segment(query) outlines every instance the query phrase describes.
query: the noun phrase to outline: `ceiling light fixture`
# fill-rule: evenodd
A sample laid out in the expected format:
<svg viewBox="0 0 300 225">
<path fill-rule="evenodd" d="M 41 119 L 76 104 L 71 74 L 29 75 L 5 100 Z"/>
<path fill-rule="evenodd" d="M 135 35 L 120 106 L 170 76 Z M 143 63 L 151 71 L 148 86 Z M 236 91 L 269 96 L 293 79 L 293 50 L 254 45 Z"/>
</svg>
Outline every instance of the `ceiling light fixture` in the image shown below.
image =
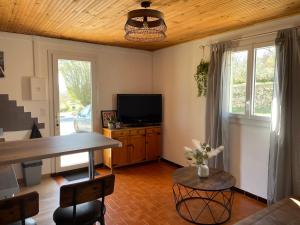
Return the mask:
<svg viewBox="0 0 300 225">
<path fill-rule="evenodd" d="M 141 1 L 141 7 L 146 9 L 142 9 L 134 10 L 129 12 L 127 21 L 125 25 L 125 39 L 130 41 L 143 42 L 155 42 L 164 40 L 166 37 L 166 33 L 167 27 L 164 20 L 164 14 L 157 10 L 147 9 L 151 5 L 151 1 Z"/>
</svg>

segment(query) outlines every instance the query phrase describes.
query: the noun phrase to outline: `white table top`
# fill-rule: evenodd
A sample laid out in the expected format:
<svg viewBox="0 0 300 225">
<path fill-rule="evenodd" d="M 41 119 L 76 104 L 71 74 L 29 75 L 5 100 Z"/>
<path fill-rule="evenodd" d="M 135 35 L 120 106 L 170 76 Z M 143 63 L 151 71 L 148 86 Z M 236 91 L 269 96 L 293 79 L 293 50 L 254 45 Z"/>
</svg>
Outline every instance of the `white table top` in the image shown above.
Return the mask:
<svg viewBox="0 0 300 225">
<path fill-rule="evenodd" d="M 98 150 L 108 148 L 114 148 L 122 146 L 121 142 L 103 136 L 97 133 L 78 133 L 69 135 L 61 136 L 55 136 L 43 138 L 16 141 L 0 142 L 0 165 L 14 164 L 26 161 L 49 158 L 55 157 L 63 155 L 77 153 L 92 150 Z"/>
</svg>

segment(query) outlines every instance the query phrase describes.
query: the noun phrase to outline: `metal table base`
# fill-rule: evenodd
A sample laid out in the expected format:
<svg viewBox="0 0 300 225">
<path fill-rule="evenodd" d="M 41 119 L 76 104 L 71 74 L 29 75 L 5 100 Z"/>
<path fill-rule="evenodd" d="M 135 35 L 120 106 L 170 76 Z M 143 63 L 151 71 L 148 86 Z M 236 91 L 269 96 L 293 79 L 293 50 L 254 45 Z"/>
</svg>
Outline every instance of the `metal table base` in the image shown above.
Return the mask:
<svg viewBox="0 0 300 225">
<path fill-rule="evenodd" d="M 90 180 L 94 179 L 95 175 L 94 159 L 94 150 L 89 150 L 89 161 L 88 168 L 89 178 Z"/>
<path fill-rule="evenodd" d="M 206 225 L 217 224 L 222 224 L 226 222 L 230 219 L 234 195 L 234 191 L 230 188 L 225 190 L 219 191 L 202 191 L 195 189 L 189 188 L 179 184 L 173 184 L 173 194 L 176 206 L 176 210 L 181 217 L 187 221 L 194 224 Z M 197 200 L 196 207 L 194 203 L 195 203 Z"/>
</svg>

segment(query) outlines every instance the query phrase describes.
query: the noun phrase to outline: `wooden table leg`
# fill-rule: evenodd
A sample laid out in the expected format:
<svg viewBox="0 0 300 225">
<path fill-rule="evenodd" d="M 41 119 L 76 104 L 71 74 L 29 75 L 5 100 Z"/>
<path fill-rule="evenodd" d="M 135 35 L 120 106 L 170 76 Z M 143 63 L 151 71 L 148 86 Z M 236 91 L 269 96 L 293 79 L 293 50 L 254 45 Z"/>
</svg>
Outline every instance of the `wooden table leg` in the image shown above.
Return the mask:
<svg viewBox="0 0 300 225">
<path fill-rule="evenodd" d="M 89 172 L 89 178 L 90 180 L 94 179 L 95 175 L 94 160 L 94 152 L 93 150 L 89 150 L 89 168 L 88 166 Z"/>
</svg>

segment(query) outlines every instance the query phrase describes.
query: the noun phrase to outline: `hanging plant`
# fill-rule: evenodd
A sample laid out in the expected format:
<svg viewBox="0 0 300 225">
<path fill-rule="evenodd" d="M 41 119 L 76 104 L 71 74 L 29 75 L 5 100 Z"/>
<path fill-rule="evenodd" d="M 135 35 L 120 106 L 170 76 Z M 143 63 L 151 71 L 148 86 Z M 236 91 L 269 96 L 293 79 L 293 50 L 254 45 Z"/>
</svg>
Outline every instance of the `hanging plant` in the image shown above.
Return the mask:
<svg viewBox="0 0 300 225">
<path fill-rule="evenodd" d="M 205 96 L 206 96 L 207 92 L 207 83 L 208 77 L 207 79 L 209 64 L 209 62 L 207 62 L 202 59 L 200 63 L 197 67 L 197 71 L 194 77 L 197 83 L 198 91 L 198 97 Z"/>
</svg>

